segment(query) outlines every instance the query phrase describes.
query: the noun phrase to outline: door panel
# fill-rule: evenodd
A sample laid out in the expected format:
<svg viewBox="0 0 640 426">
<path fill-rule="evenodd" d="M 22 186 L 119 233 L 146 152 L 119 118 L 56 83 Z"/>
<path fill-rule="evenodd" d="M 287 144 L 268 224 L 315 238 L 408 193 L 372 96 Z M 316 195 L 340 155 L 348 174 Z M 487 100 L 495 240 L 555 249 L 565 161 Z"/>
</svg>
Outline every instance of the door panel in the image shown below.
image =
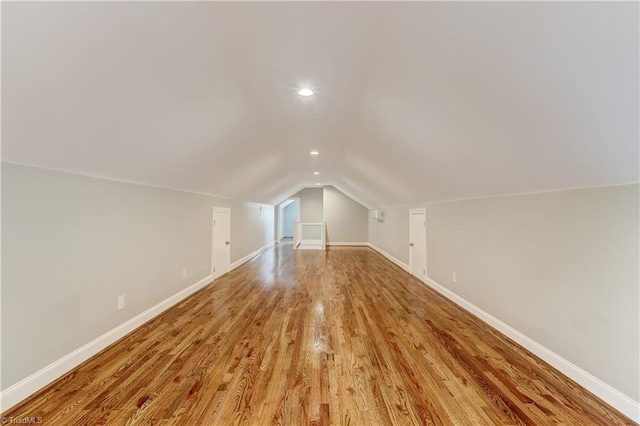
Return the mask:
<svg viewBox="0 0 640 426">
<path fill-rule="evenodd" d="M 412 209 L 410 212 L 410 268 L 410 272 L 425 282 L 427 275 L 427 264 L 426 241 L 426 210 L 422 209 Z"/>
<path fill-rule="evenodd" d="M 212 253 L 212 273 L 214 279 L 229 272 L 230 262 L 230 209 L 214 208 L 213 217 Z"/>
</svg>

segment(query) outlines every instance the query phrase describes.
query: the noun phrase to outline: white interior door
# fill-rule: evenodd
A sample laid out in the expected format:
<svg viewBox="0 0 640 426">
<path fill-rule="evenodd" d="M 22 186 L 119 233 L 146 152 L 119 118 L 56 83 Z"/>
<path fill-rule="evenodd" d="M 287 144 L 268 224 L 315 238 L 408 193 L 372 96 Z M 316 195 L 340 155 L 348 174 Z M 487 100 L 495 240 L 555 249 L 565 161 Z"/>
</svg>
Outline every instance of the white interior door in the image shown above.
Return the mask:
<svg viewBox="0 0 640 426">
<path fill-rule="evenodd" d="M 213 208 L 213 224 L 212 247 L 212 274 L 214 279 L 229 272 L 230 264 L 230 209 L 226 208 Z"/>
<path fill-rule="evenodd" d="M 410 273 L 426 282 L 427 272 L 426 232 L 426 209 L 411 209 L 410 212 L 410 243 L 409 241 Z"/>
</svg>

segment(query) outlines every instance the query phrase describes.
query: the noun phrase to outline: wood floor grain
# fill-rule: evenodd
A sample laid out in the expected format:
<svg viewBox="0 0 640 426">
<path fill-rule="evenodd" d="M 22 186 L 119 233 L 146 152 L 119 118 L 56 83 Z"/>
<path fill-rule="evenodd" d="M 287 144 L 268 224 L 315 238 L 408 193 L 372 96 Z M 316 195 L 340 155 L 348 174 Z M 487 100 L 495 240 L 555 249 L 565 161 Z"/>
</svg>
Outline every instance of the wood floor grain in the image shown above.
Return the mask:
<svg viewBox="0 0 640 426">
<path fill-rule="evenodd" d="M 150 424 L 219 425 L 235 424 L 250 425 L 354 425 L 627 425 L 634 424 L 527 351 L 446 300 L 369 248 L 332 248 L 327 251 L 293 251 L 290 244 L 266 252 L 162 314 L 3 415 L 10 417 L 42 417 L 46 425 L 146 425 Z"/>
</svg>

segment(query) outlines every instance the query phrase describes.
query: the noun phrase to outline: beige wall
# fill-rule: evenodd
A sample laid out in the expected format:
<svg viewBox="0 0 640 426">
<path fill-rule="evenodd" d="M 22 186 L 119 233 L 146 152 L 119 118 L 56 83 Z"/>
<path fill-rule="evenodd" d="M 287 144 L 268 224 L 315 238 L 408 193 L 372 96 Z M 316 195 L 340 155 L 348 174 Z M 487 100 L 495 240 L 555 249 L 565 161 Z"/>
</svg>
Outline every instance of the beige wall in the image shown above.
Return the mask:
<svg viewBox="0 0 640 426">
<path fill-rule="evenodd" d="M 341 242 L 356 242 L 366 243 L 368 240 L 368 210 L 364 207 L 331 185 L 323 187 L 323 203 L 324 219 L 326 223 L 327 243 Z"/>
<path fill-rule="evenodd" d="M 403 263 L 408 264 L 409 260 L 409 207 L 388 207 L 380 210 L 384 211 L 384 221 L 380 221 L 372 217 L 371 210 L 368 216 L 369 230 L 369 242 L 391 255 Z"/>
<path fill-rule="evenodd" d="M 323 188 L 305 188 L 291 197 L 300 197 L 300 203 L 299 207 L 300 211 L 300 221 L 308 223 L 318 223 L 323 221 Z"/>
<path fill-rule="evenodd" d="M 231 207 L 231 262 L 237 260 L 274 240 L 274 210 L 272 206 L 222 199 L 208 196 L 99 179 L 2 163 L 2 389 L 8 387 L 181 290 L 210 275 L 212 206 Z M 122 294 L 126 297 L 126 309 L 116 311 L 116 298 Z M 188 278 L 182 279 L 182 270 L 187 267 Z"/>
<path fill-rule="evenodd" d="M 462 201 L 427 205 L 428 276 L 435 281 L 637 401 L 640 397 L 639 287 L 639 185 L 621 186 Z M 408 252 L 395 248 L 408 241 L 408 217 L 408 208 L 385 209 L 386 219 L 381 223 L 370 222 L 371 241 L 403 262 L 408 262 Z M 451 281 L 452 271 L 457 273 L 457 283 Z"/>
<path fill-rule="evenodd" d="M 368 239 L 368 226 L 367 222 L 368 210 L 333 186 L 326 186 L 322 188 L 306 188 L 291 197 L 300 197 L 300 222 L 318 223 L 326 220 L 327 243 L 336 242 L 366 243 Z M 320 239 L 317 229 L 304 228 L 302 239 Z"/>
</svg>

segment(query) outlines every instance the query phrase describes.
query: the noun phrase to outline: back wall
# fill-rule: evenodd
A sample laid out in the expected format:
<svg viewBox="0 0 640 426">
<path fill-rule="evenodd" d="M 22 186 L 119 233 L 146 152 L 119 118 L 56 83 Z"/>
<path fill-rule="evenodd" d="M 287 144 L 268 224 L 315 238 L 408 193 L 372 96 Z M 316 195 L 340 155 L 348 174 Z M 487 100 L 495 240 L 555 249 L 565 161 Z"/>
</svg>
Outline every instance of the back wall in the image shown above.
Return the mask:
<svg viewBox="0 0 640 426">
<path fill-rule="evenodd" d="M 326 223 L 327 241 L 328 244 L 337 243 L 368 243 L 368 209 L 363 206 L 333 186 L 324 186 L 323 191 L 323 212 Z"/>
</svg>

